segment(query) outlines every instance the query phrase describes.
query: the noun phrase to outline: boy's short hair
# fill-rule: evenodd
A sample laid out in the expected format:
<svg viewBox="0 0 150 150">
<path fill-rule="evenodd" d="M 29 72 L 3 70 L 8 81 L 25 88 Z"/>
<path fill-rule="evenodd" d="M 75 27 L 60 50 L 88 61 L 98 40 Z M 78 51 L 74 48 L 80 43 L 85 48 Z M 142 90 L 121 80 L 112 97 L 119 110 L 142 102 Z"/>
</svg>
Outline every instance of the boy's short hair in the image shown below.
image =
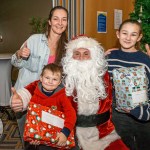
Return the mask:
<svg viewBox="0 0 150 150">
<path fill-rule="evenodd" d="M 50 70 L 53 74 L 56 73 L 60 73 L 60 78 L 62 75 L 62 67 L 59 66 L 59 65 L 52 63 L 51 64 L 45 65 L 43 69 L 42 70 L 41 76 L 43 76 L 45 70 Z"/>
</svg>

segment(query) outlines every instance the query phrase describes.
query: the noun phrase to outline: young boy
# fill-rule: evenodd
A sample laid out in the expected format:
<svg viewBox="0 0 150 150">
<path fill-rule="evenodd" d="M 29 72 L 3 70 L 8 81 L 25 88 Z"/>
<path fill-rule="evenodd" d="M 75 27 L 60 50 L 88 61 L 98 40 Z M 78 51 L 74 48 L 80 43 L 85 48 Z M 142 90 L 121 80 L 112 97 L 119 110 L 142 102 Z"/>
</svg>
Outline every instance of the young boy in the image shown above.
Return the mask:
<svg viewBox="0 0 150 150">
<path fill-rule="evenodd" d="M 21 97 L 23 104 L 23 108 L 26 109 L 28 104 L 28 102 L 26 101 L 30 96 L 31 98 L 30 102 L 32 102 L 43 105 L 44 106 L 50 107 L 54 107 L 59 111 L 63 112 L 65 116 L 65 120 L 63 129 L 61 131 L 57 136 L 55 140 L 58 141 L 57 144 L 59 146 L 65 146 L 66 144 L 67 138 L 72 130 L 73 130 L 76 120 L 76 115 L 75 111 L 72 106 L 69 99 L 67 97 L 65 93 L 65 89 L 61 82 L 62 70 L 60 67 L 55 64 L 47 64 L 43 69 L 40 78 L 40 80 L 33 82 L 24 88 L 17 91 L 18 95 Z M 52 147 L 54 148 L 49 147 L 51 146 L 39 145 L 39 149 L 43 149 L 43 147 L 45 147 L 44 149 L 53 150 L 56 148 Z M 31 144 L 36 144 L 39 142 L 31 142 Z M 34 89 L 32 88 L 35 87 Z"/>
</svg>

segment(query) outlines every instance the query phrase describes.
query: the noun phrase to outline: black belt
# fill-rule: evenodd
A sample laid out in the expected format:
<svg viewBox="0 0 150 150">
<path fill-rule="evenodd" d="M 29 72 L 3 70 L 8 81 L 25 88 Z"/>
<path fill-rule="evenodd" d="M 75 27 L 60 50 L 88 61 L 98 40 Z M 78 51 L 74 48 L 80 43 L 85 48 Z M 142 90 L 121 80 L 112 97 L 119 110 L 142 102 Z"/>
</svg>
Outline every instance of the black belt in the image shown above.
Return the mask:
<svg viewBox="0 0 150 150">
<path fill-rule="evenodd" d="M 77 115 L 77 119 L 76 126 L 81 127 L 90 127 L 97 126 L 104 123 L 108 121 L 110 117 L 110 111 L 107 111 L 107 112 L 100 114 L 96 114 L 87 116 L 83 115 Z"/>
</svg>

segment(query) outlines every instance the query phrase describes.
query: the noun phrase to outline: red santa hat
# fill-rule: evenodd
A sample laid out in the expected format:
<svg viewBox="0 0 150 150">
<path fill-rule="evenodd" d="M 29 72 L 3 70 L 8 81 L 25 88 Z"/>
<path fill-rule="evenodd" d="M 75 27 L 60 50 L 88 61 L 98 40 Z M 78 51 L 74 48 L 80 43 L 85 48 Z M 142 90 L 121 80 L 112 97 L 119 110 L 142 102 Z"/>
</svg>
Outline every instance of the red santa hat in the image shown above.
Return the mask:
<svg viewBox="0 0 150 150">
<path fill-rule="evenodd" d="M 92 53 L 95 53 L 95 56 L 97 52 L 98 53 L 104 52 L 104 50 L 102 46 L 101 46 L 99 42 L 92 38 L 90 38 L 84 35 L 80 35 L 73 38 L 73 39 L 66 44 L 66 53 L 73 53 L 73 51 L 80 48 L 84 48 L 90 50 L 92 55 Z"/>
</svg>

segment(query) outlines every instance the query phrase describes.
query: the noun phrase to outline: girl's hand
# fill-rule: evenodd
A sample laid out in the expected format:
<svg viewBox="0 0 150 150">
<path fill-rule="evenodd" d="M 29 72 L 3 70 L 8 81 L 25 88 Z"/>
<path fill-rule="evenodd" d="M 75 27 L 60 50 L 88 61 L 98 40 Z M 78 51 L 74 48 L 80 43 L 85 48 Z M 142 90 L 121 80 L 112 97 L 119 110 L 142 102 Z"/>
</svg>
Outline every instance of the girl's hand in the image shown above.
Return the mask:
<svg viewBox="0 0 150 150">
<path fill-rule="evenodd" d="M 145 44 L 145 48 L 147 51 L 147 55 L 150 56 L 150 46 L 147 44 Z"/>
<path fill-rule="evenodd" d="M 121 109 L 127 113 L 130 113 L 130 110 L 123 108 Z"/>
<path fill-rule="evenodd" d="M 61 132 L 57 135 L 56 140 L 57 142 L 58 140 L 57 145 L 62 147 L 66 145 L 67 137 Z"/>
</svg>

